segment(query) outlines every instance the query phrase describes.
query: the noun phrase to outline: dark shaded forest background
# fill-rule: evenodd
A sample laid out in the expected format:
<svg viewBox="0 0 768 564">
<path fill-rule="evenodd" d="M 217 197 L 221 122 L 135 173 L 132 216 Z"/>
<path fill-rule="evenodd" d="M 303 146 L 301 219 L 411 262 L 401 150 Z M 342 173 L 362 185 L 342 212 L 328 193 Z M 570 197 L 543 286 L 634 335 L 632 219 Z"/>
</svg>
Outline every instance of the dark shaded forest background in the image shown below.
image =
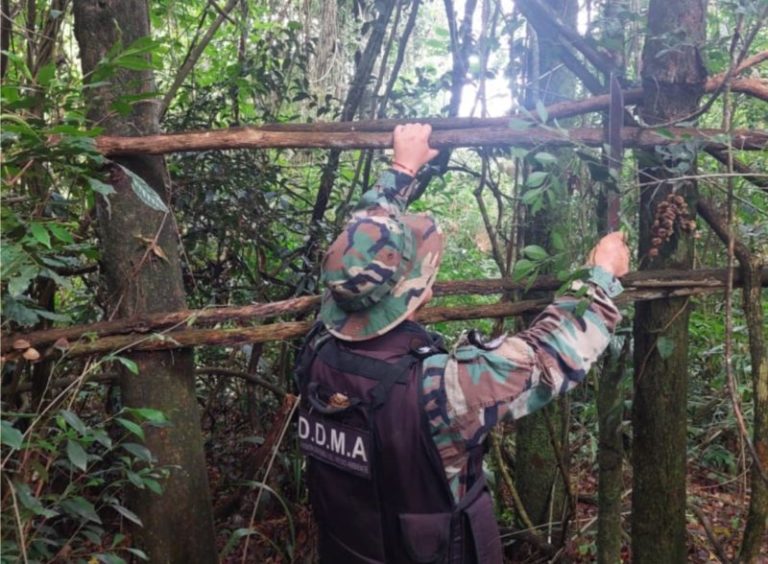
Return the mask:
<svg viewBox="0 0 768 564">
<path fill-rule="evenodd" d="M 490 335 L 521 329 L 579 267 L 601 233 L 621 227 L 635 252 L 621 307 L 626 318 L 602 363 L 569 398 L 491 436 L 486 464 L 509 562 L 763 562 L 768 560 L 768 370 L 765 329 L 768 241 L 768 3 L 764 0 L 464 0 L 282 0 L 2 0 L 2 206 L 2 352 L 1 553 L 2 562 L 305 562 L 317 557 L 301 458 L 292 430 L 294 357 L 317 304 L 319 260 L 362 192 L 388 163 L 386 135 L 397 122 L 430 120 L 442 153 L 419 176 L 420 196 L 410 208 L 438 215 L 448 241 L 434 304 L 422 317 L 451 341 L 473 326 Z M 108 139 L 255 126 L 253 149 L 234 148 L 248 133 L 236 131 L 203 150 L 164 149 L 169 137 L 154 138 L 147 148 L 117 151 Z"/>
</svg>

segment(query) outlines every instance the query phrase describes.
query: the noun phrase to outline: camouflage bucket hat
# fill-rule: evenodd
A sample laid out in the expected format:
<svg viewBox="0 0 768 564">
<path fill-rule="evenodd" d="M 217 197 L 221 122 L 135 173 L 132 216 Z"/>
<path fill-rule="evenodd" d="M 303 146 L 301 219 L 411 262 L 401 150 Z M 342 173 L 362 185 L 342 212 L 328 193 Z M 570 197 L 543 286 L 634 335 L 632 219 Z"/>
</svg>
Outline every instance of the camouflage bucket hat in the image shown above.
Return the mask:
<svg viewBox="0 0 768 564">
<path fill-rule="evenodd" d="M 321 280 L 326 289 L 322 297 L 320 317 L 330 332 L 341 340 L 361 341 L 384 334 L 401 322 L 421 304 L 436 276 L 442 255 L 443 235 L 433 218 L 425 214 L 388 215 L 382 208 L 355 216 L 347 225 L 343 233 L 332 243 L 323 261 Z"/>
</svg>

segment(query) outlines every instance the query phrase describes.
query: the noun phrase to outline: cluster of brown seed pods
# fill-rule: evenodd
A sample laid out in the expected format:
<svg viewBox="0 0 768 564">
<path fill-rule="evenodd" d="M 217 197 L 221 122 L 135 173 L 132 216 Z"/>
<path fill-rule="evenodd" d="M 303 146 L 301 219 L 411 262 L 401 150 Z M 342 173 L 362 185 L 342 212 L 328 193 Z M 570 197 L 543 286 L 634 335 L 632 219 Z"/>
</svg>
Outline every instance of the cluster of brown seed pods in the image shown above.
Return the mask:
<svg viewBox="0 0 768 564">
<path fill-rule="evenodd" d="M 696 224 L 691 215 L 687 204 L 685 200 L 681 195 L 670 193 L 666 198 L 657 205 L 654 221 L 651 230 L 651 247 L 648 253 L 649 257 L 656 257 L 659 253 L 659 249 L 664 243 L 670 239 L 674 231 L 675 224 L 678 225 L 681 231 L 696 235 Z"/>
</svg>

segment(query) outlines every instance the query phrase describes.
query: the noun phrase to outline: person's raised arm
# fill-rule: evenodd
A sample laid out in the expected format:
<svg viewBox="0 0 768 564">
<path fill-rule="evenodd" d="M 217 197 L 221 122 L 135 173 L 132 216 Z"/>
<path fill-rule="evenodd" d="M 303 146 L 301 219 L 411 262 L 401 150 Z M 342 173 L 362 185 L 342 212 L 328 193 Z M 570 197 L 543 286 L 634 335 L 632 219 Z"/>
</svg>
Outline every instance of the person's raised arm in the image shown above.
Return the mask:
<svg viewBox="0 0 768 564">
<path fill-rule="evenodd" d="M 376 206 L 388 209 L 393 213 L 404 213 L 415 185 L 414 179 L 419 169 L 438 154 L 437 150 L 430 148 L 429 143 L 429 137 L 431 133 L 431 126 L 427 124 L 406 124 L 396 126 L 393 132 L 393 155 L 391 167 L 382 174 L 372 188 L 365 193 L 354 211 L 358 212 Z"/>
<path fill-rule="evenodd" d="M 581 297 L 565 295 L 557 299 L 540 314 L 528 329 L 514 335 L 505 335 L 484 345 L 462 344 L 446 357 L 430 357 L 425 362 L 425 375 L 435 374 L 425 380 L 425 391 L 443 397 L 445 429 L 438 432 L 459 433 L 470 447 L 480 443 L 495 424 L 505 419 L 518 419 L 538 409 L 582 382 L 591 367 L 608 345 L 621 316 L 611 298 L 623 291 L 617 278 L 629 272 L 629 253 L 622 234 L 617 232 L 604 237 L 590 253 L 587 265 L 590 269 L 587 296 Z M 583 313 L 579 304 L 583 298 L 589 301 Z M 445 370 L 429 370 L 443 365 Z"/>
</svg>

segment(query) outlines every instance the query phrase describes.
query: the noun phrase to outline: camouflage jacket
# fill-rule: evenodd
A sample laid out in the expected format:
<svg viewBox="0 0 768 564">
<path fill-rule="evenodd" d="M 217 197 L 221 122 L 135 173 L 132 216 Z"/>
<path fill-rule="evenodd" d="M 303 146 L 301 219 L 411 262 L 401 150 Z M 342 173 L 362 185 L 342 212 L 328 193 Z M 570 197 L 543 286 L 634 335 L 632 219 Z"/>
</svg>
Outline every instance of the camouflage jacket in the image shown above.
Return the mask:
<svg viewBox="0 0 768 564">
<path fill-rule="evenodd" d="M 423 366 L 423 392 L 431 433 L 440 454 L 448 480 L 457 500 L 464 494 L 469 450 L 481 444 L 495 425 L 505 420 L 518 419 L 542 407 L 558 396 L 564 394 L 583 381 L 590 368 L 607 346 L 621 316 L 611 299 L 622 291 L 620 283 L 607 272 L 594 267 L 587 282 L 590 302 L 583 314 L 577 315 L 575 311 L 580 300 L 570 296 L 559 297 L 538 316 L 528 329 L 513 335 L 507 334 L 482 347 L 474 346 L 462 337 L 450 353 L 431 356 L 425 359 Z M 384 173 L 373 188 L 364 194 L 356 210 L 378 205 L 397 213 L 405 210 L 415 184 L 409 176 L 389 170 Z"/>
</svg>

